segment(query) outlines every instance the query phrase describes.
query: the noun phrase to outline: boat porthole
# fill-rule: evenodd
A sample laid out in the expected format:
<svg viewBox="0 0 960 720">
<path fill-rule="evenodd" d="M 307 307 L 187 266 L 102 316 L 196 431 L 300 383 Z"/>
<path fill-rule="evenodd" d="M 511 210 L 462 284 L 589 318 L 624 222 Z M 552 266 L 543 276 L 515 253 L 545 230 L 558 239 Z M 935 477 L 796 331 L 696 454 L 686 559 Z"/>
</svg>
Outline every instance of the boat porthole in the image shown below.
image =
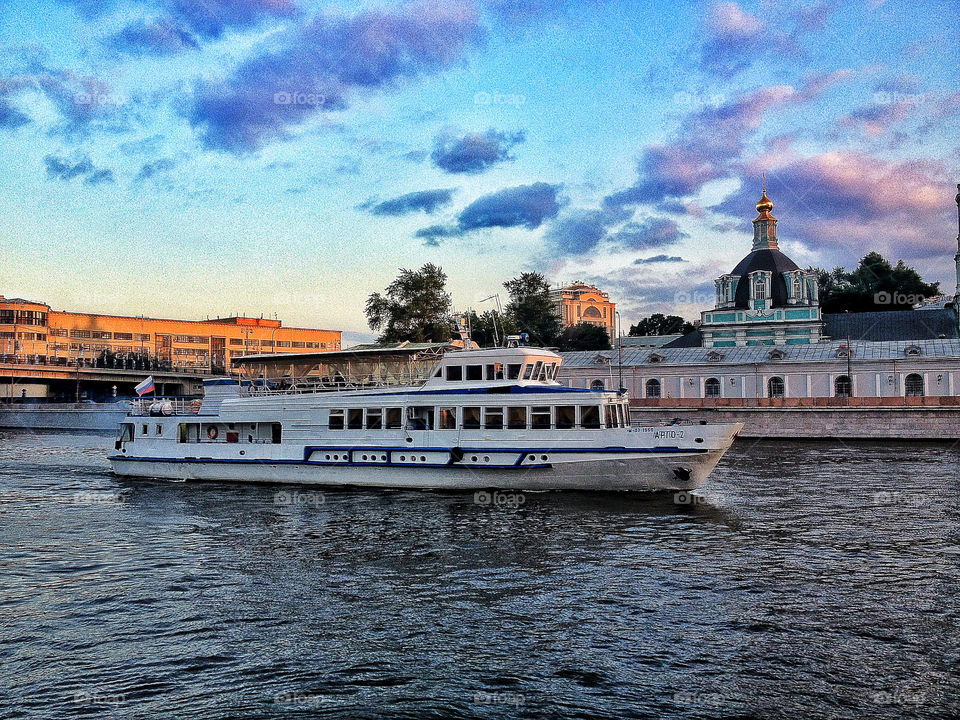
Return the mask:
<svg viewBox="0 0 960 720">
<path fill-rule="evenodd" d="M 421 462 L 425 462 L 426 461 L 426 457 L 425 456 L 421 456 L 420 458 Z"/>
<path fill-rule="evenodd" d="M 409 437 L 407 439 L 406 437 L 406 442 L 411 443 L 413 442 L 413 438 Z"/>
<path fill-rule="evenodd" d="M 548 459 L 548 456 L 546 455 L 542 455 L 541 458 L 544 462 L 545 461 Z"/>
<path fill-rule="evenodd" d="M 240 450 L 239 453 L 241 456 L 244 455 L 245 455 L 245 450 Z"/>
<path fill-rule="evenodd" d="M 536 456 L 535 455 L 531 455 L 527 458 L 531 461 L 535 461 L 536 460 Z"/>
<path fill-rule="evenodd" d="M 401 461 L 405 461 L 406 459 L 407 458 L 403 455 L 401 455 L 400 458 Z"/>
<path fill-rule="evenodd" d="M 695 442 L 699 443 L 703 443 L 704 441 L 704 439 L 702 438 L 697 438 L 696 437 Z"/>
<path fill-rule="evenodd" d="M 367 455 L 362 455 L 362 460 L 366 461 L 368 459 Z"/>
<path fill-rule="evenodd" d="M 484 462 L 489 462 L 490 460 L 489 456 L 484 456 Z"/>
<path fill-rule="evenodd" d="M 328 462 L 331 458 L 332 457 L 328 454 L 326 455 L 325 456 L 325 460 L 328 460 Z"/>
<path fill-rule="evenodd" d="M 471 459 L 472 462 L 476 462 L 478 461 L 478 457 L 476 456 L 472 456 Z"/>
</svg>

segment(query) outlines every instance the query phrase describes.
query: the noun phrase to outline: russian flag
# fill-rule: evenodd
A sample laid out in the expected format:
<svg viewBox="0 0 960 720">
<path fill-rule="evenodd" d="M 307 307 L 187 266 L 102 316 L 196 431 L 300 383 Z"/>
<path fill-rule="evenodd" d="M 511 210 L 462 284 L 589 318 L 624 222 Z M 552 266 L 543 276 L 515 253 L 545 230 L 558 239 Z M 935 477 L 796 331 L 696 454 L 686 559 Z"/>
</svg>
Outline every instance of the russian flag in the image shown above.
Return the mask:
<svg viewBox="0 0 960 720">
<path fill-rule="evenodd" d="M 147 393 L 153 393 L 155 390 L 154 379 L 150 376 L 149 376 L 135 387 L 135 391 L 139 397 Z"/>
</svg>

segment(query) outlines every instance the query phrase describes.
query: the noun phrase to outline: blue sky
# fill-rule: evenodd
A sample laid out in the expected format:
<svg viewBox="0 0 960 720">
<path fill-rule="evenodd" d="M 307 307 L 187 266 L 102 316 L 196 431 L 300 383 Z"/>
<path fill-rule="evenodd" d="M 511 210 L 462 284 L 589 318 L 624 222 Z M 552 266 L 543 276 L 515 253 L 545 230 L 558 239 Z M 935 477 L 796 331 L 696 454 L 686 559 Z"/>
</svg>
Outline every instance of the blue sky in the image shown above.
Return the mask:
<svg viewBox="0 0 960 720">
<path fill-rule="evenodd" d="M 44 300 L 57 308 L 163 316 L 278 315 L 285 323 L 364 332 L 363 301 L 406 268 L 433 261 L 445 268 L 456 307 L 490 308 L 481 301 L 523 270 L 543 272 L 554 284 L 584 279 L 609 291 L 628 322 L 656 310 L 694 317 L 712 301 L 712 281 L 748 252 L 761 172 L 766 172 L 783 249 L 800 265 L 851 266 L 870 249 L 906 261 L 953 293 L 957 183 L 960 179 L 960 50 L 957 0 L 715 4 L 493 0 L 321 3 L 304 0 L 24 0 L 0 7 L 0 244 L 0 293 Z"/>
</svg>

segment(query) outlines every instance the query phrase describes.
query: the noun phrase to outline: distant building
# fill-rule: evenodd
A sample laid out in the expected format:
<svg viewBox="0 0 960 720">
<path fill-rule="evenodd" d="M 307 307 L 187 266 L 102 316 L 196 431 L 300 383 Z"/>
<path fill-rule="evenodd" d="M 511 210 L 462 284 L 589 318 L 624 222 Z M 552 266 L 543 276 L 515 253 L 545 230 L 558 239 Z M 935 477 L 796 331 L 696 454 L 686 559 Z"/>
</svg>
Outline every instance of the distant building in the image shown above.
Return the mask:
<svg viewBox="0 0 960 720">
<path fill-rule="evenodd" d="M 339 350 L 341 346 L 341 331 L 284 327 L 280 321 L 260 318 L 232 317 L 197 321 L 131 316 L 105 315 L 52 310 L 48 304 L 0 296 L 0 362 L 57 365 L 94 365 L 98 360 L 116 368 L 145 357 L 152 364 L 159 363 L 174 368 L 224 372 L 232 357 L 255 353 Z"/>
<path fill-rule="evenodd" d="M 807 271 L 801 270 L 776 248 L 776 219 L 770 213 L 774 205 L 764 192 L 757 206 L 752 251 L 728 274 L 718 278 L 716 307 L 704 312 L 701 327 L 658 348 L 624 346 L 622 367 L 617 367 L 618 351 L 586 351 L 566 353 L 559 380 L 572 387 L 616 389 L 621 381 L 638 406 L 673 408 L 714 407 L 804 407 L 825 404 L 880 406 L 898 403 L 935 406 L 960 404 L 960 230 L 958 226 L 957 294 L 907 311 L 820 314 L 815 278 Z M 957 194 L 958 219 L 960 223 L 960 193 Z"/>
<path fill-rule="evenodd" d="M 609 300 L 609 295 L 595 287 L 578 281 L 568 286 L 552 290 L 551 295 L 558 316 L 564 329 L 577 324 L 585 323 L 604 328 L 613 344 L 616 337 L 615 304 Z"/>
</svg>

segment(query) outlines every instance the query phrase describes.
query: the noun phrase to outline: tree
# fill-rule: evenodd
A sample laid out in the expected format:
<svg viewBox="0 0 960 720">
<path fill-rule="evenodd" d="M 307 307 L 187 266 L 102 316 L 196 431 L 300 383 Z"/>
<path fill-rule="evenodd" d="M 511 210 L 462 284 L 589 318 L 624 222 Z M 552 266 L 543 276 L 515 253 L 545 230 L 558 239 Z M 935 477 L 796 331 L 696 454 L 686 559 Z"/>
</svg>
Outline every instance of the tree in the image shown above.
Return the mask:
<svg viewBox="0 0 960 720">
<path fill-rule="evenodd" d="M 564 351 L 589 350 L 607 350 L 612 348 L 608 333 L 605 328 L 586 323 L 580 323 L 566 327 L 562 332 L 559 339 L 559 350 Z"/>
<path fill-rule="evenodd" d="M 510 318 L 490 310 L 479 315 L 471 309 L 470 314 L 471 336 L 473 341 L 482 347 L 495 347 L 503 344 L 506 334 L 515 334 L 517 331 Z"/>
<path fill-rule="evenodd" d="M 510 299 L 505 309 L 505 314 L 516 331 L 529 333 L 532 342 L 544 346 L 556 345 L 560 332 L 560 321 L 554 303 L 551 298 L 549 285 L 542 274 L 530 272 L 525 272 L 518 277 L 505 282 L 504 286 L 509 293 Z"/>
<path fill-rule="evenodd" d="M 447 277 L 440 267 L 428 263 L 418 270 L 401 269 L 399 275 L 386 289 L 384 294 L 374 292 L 367 298 L 365 312 L 369 327 L 373 330 L 383 330 L 377 342 L 392 343 L 404 341 L 419 342 L 447 342 L 453 334 L 453 322 L 451 316 L 451 299 L 445 288 Z"/>
<path fill-rule="evenodd" d="M 695 329 L 693 325 L 677 315 L 665 315 L 661 313 L 654 313 L 649 317 L 643 318 L 635 325 L 631 325 L 628 336 L 636 336 L 682 334 L 687 334 Z"/>
<path fill-rule="evenodd" d="M 924 299 L 939 294 L 939 283 L 926 283 L 915 269 L 908 266 L 901 260 L 893 267 L 880 253 L 872 252 L 861 258 L 858 267 L 848 274 L 843 267 L 838 267 L 830 272 L 817 268 L 821 308 L 824 313 L 908 310 Z"/>
</svg>

